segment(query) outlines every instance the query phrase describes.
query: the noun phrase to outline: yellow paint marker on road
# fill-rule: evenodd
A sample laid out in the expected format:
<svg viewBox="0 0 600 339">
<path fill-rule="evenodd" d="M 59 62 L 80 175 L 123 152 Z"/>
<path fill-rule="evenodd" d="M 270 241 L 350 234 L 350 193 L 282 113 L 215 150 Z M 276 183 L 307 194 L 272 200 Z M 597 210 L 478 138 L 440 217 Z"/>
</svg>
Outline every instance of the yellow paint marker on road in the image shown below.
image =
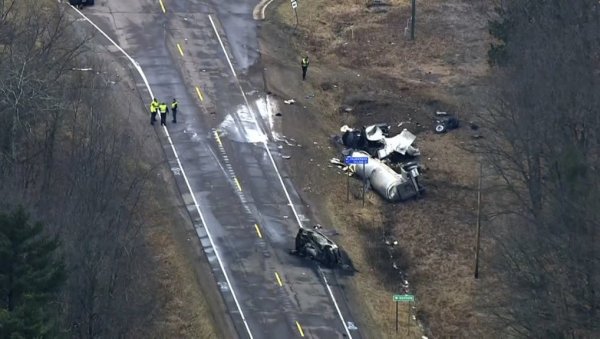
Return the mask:
<svg viewBox="0 0 600 339">
<path fill-rule="evenodd" d="M 304 333 L 302 328 L 298 321 L 296 321 L 296 325 L 301 336 L 302 337 L 304 337 Z"/>
<path fill-rule="evenodd" d="M 259 238 L 262 238 L 262 234 L 261 233 L 258 225 L 257 224 L 253 225 L 255 226 L 256 231 Z"/>
<path fill-rule="evenodd" d="M 243 191 L 242 190 L 241 186 L 237 178 L 234 178 L 234 180 L 239 191 Z"/>
<path fill-rule="evenodd" d="M 283 286 L 282 280 L 281 280 L 279 275 L 276 271 L 274 274 L 275 274 L 276 279 L 279 286 Z"/>
<path fill-rule="evenodd" d="M 177 43 L 177 47 L 181 56 L 182 56 L 183 58 L 184 54 L 183 50 L 179 43 Z"/>
<path fill-rule="evenodd" d="M 221 148 L 223 146 L 220 138 L 218 132 L 215 131 L 215 137 L 217 141 L 217 142 Z"/>
<path fill-rule="evenodd" d="M 195 87 L 198 97 L 199 95 L 199 97 L 201 101 L 205 100 L 203 98 L 203 96 L 198 86 Z"/>
<path fill-rule="evenodd" d="M 162 0 L 159 0 L 160 5 L 163 12 L 164 13 L 166 13 L 166 9 L 164 5 Z"/>
</svg>

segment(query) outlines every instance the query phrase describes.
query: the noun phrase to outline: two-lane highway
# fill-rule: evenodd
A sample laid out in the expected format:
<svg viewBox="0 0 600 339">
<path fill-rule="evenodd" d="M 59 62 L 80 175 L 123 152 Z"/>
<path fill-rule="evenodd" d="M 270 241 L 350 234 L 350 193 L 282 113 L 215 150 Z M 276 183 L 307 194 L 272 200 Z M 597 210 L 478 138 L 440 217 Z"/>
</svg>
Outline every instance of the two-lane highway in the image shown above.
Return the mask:
<svg viewBox="0 0 600 339">
<path fill-rule="evenodd" d="M 142 128 L 162 128 L 161 140 L 195 226 L 239 335 L 254 338 L 285 338 L 302 337 L 325 338 L 360 337 L 359 331 L 349 329 L 346 322 L 355 322 L 348 306 L 341 301 L 339 288 L 328 285 L 326 281 L 335 281 L 335 276 L 312 263 L 287 254 L 298 228 L 303 224 L 311 226 L 303 206 L 288 177 L 279 167 L 278 162 L 281 158 L 276 144 L 268 140 L 272 102 L 250 83 L 251 70 L 260 61 L 256 39 L 256 27 L 251 18 L 253 3 L 246 1 L 240 3 L 225 1 L 212 5 L 196 0 L 139 0 L 112 2 L 86 10 L 85 14 L 133 58 L 137 69 L 145 76 L 138 79 L 138 86 L 145 101 L 149 102 L 152 95 L 168 103 L 175 97 L 179 100 L 178 123 L 163 128 L 148 124 Z M 108 41 L 103 40 L 109 49 L 115 50 Z"/>
</svg>

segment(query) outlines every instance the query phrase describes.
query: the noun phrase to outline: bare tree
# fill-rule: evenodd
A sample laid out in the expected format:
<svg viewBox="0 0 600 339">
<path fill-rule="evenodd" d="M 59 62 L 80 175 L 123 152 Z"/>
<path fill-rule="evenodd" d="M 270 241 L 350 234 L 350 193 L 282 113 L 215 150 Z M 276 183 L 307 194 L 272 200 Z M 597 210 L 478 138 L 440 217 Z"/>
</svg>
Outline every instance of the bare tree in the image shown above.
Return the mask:
<svg viewBox="0 0 600 339">
<path fill-rule="evenodd" d="M 62 293 L 64 333 L 83 338 L 106 337 L 122 337 L 148 324 L 150 317 L 157 308 L 157 301 L 148 300 L 144 293 L 149 284 L 140 273 L 140 267 L 149 261 L 144 239 L 140 234 L 142 224 L 149 222 L 141 207 L 148 204 L 151 187 L 147 183 L 154 170 L 142 150 L 142 141 L 131 134 L 123 118 L 126 113 L 116 102 L 129 101 L 119 84 L 113 84 L 105 62 L 87 51 L 89 36 L 74 34 L 63 6 L 51 1 L 22 0 L 0 2 L 0 117 L 5 132 L 0 132 L 0 207 L 21 202 L 47 221 L 47 231 L 61 235 L 63 252 L 68 272 L 67 288 Z M 79 63 L 87 63 L 95 72 L 73 71 Z"/>
<path fill-rule="evenodd" d="M 509 204 L 503 207 L 514 216 L 505 218 L 496 233 L 498 247 L 496 267 L 505 271 L 512 298 L 494 308 L 498 328 L 518 337 L 571 337 L 598 334 L 600 319 L 598 315 L 598 228 L 600 224 L 600 178 L 597 169 L 600 164 L 598 152 L 600 145 L 599 94 L 600 8 L 596 1 L 509 1 L 500 8 L 500 19 L 491 25 L 492 32 L 503 41 L 492 48 L 490 55 L 494 64 L 498 98 L 493 108 L 484 118 L 489 129 L 489 139 L 482 144 L 482 151 L 503 182 L 501 197 L 508 197 Z"/>
</svg>

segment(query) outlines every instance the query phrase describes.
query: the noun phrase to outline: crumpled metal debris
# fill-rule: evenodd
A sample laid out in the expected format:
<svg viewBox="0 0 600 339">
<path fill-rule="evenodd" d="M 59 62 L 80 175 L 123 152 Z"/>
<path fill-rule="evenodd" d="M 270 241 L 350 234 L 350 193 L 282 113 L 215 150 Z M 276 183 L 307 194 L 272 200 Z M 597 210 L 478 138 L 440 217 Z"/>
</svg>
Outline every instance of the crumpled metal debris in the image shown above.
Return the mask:
<svg viewBox="0 0 600 339">
<path fill-rule="evenodd" d="M 369 157 L 368 162 L 364 165 L 348 165 L 336 158 L 331 159 L 330 163 L 337 166 L 350 175 L 356 174 L 369 183 L 373 189 L 389 201 L 401 201 L 420 196 L 424 189 L 419 183 L 420 167 L 417 158 L 421 155 L 419 149 L 412 146 L 417 137 L 406 129 L 393 137 L 389 137 L 390 128 L 389 124 L 373 124 L 357 130 L 346 125 L 341 127 L 341 143 L 347 148 L 342 151 L 343 156 L 360 157 Z"/>
<path fill-rule="evenodd" d="M 420 195 L 425 189 L 419 184 L 419 176 L 420 176 L 418 163 L 414 162 L 410 162 L 403 164 L 400 168 L 400 173 L 395 171 L 380 160 L 372 157 L 367 153 L 363 151 L 353 151 L 351 157 L 369 157 L 369 161 L 363 165 L 352 165 L 350 166 L 359 177 L 368 181 L 373 189 L 389 201 L 402 201 L 421 196 Z"/>
<path fill-rule="evenodd" d="M 346 125 L 342 126 L 340 130 L 343 134 L 341 138 L 344 146 L 354 149 L 362 150 L 367 152 L 371 155 L 380 159 L 383 159 L 395 152 L 400 154 L 415 157 L 420 155 L 420 150 L 412 145 L 417 137 L 405 128 L 401 133 L 393 137 L 388 137 L 390 126 L 386 124 L 376 124 L 374 125 L 366 126 L 361 129 L 353 129 Z"/>
</svg>

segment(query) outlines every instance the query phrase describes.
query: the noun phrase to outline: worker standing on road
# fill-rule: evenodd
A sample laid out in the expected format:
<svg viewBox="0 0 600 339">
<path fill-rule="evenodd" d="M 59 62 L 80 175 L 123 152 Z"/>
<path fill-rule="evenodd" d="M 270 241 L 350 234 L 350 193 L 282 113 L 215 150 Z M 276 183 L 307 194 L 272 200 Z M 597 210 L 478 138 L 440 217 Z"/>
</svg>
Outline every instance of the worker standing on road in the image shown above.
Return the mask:
<svg viewBox="0 0 600 339">
<path fill-rule="evenodd" d="M 178 102 L 177 102 L 176 98 L 174 98 L 171 104 L 171 109 L 173 118 L 172 122 L 175 123 L 177 123 L 176 115 L 177 115 Z"/>
<path fill-rule="evenodd" d="M 166 116 L 168 112 L 168 107 L 166 103 L 162 102 L 159 106 L 159 109 L 161 121 L 161 126 L 166 126 Z"/>
<path fill-rule="evenodd" d="M 154 98 L 151 103 L 150 105 L 151 121 L 152 126 L 156 120 L 157 111 L 159 107 L 159 103 L 157 99 L 155 98 Z"/>
<path fill-rule="evenodd" d="M 305 80 L 307 71 L 308 69 L 309 64 L 309 60 L 308 56 L 304 56 L 302 59 L 301 63 L 302 69 L 302 79 Z"/>
</svg>

